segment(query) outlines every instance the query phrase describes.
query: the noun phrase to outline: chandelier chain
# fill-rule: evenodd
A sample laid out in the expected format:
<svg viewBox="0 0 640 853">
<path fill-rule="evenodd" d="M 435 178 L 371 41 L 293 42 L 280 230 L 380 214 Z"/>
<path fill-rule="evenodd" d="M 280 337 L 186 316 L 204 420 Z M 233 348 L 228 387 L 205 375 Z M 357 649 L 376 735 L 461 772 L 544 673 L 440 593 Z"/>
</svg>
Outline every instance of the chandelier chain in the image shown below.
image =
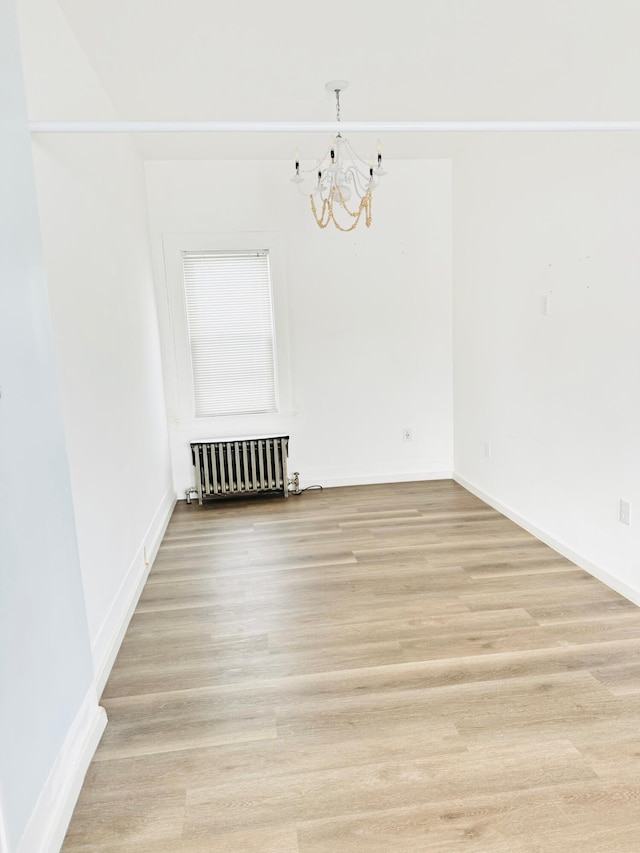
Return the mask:
<svg viewBox="0 0 640 853">
<path fill-rule="evenodd" d="M 365 225 L 370 228 L 372 216 L 372 197 L 371 190 L 367 190 L 366 194 L 361 200 L 358 210 L 354 212 L 348 209 L 339 189 L 333 188 L 329 198 L 324 199 L 322 203 L 322 208 L 319 216 L 312 194 L 310 197 L 312 213 L 318 226 L 324 230 L 332 220 L 337 229 L 343 232 L 348 232 L 353 231 L 357 226 L 364 211 L 365 214 Z M 336 218 L 334 214 L 334 197 L 337 191 L 342 208 L 354 219 L 350 227 L 344 227 Z"/>
</svg>

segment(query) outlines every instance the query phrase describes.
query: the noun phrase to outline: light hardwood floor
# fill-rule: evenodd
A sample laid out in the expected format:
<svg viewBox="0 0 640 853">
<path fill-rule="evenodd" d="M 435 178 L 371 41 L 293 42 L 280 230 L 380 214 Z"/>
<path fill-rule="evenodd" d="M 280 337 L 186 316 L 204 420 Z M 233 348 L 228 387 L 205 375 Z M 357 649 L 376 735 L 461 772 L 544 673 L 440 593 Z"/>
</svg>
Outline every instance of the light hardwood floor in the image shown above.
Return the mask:
<svg viewBox="0 0 640 853">
<path fill-rule="evenodd" d="M 66 853 L 209 853 L 394 853 L 432 851 L 635 853 L 640 852 L 640 610 L 450 481 L 312 491 L 291 499 L 177 507 L 102 698 L 110 721 L 87 777 L 63 848 Z"/>
</svg>

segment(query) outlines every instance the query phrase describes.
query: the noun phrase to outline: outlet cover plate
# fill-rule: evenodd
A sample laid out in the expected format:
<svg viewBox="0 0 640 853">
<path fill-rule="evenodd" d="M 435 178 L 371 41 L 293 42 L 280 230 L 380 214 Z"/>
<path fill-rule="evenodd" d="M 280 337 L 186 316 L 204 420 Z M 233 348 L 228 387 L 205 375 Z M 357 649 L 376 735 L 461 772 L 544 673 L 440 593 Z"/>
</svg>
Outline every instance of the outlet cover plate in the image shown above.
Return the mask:
<svg viewBox="0 0 640 853">
<path fill-rule="evenodd" d="M 626 525 L 630 525 L 630 503 L 620 498 L 619 516 L 620 522 Z"/>
</svg>

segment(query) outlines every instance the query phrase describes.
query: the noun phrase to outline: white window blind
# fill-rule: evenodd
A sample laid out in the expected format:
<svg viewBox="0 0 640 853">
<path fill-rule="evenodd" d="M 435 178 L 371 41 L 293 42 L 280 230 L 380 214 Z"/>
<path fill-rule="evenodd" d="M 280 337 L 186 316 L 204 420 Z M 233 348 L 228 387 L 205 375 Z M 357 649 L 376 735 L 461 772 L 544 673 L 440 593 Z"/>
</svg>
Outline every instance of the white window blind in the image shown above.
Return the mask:
<svg viewBox="0 0 640 853">
<path fill-rule="evenodd" d="M 192 368 L 196 417 L 267 412 L 277 410 L 275 367 L 275 343 L 269 258 L 268 251 L 230 251 L 226 252 L 182 252 L 187 320 Z"/>
</svg>

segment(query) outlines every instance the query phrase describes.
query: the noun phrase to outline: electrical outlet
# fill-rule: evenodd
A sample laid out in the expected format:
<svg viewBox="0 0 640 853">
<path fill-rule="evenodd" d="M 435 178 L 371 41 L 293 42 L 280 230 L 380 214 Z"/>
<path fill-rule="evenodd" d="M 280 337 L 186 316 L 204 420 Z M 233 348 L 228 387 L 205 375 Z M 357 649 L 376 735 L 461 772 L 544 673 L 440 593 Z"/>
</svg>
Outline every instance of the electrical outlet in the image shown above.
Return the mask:
<svg viewBox="0 0 640 853">
<path fill-rule="evenodd" d="M 630 510 L 631 506 L 629 502 L 622 499 L 620 499 L 619 514 L 619 518 L 620 522 L 626 525 L 630 525 Z"/>
<path fill-rule="evenodd" d="M 542 299 L 542 314 L 546 316 L 550 315 L 550 294 L 545 294 Z"/>
<path fill-rule="evenodd" d="M 412 440 L 412 432 L 411 428 L 404 428 L 403 431 L 403 442 L 411 442 Z"/>
</svg>

